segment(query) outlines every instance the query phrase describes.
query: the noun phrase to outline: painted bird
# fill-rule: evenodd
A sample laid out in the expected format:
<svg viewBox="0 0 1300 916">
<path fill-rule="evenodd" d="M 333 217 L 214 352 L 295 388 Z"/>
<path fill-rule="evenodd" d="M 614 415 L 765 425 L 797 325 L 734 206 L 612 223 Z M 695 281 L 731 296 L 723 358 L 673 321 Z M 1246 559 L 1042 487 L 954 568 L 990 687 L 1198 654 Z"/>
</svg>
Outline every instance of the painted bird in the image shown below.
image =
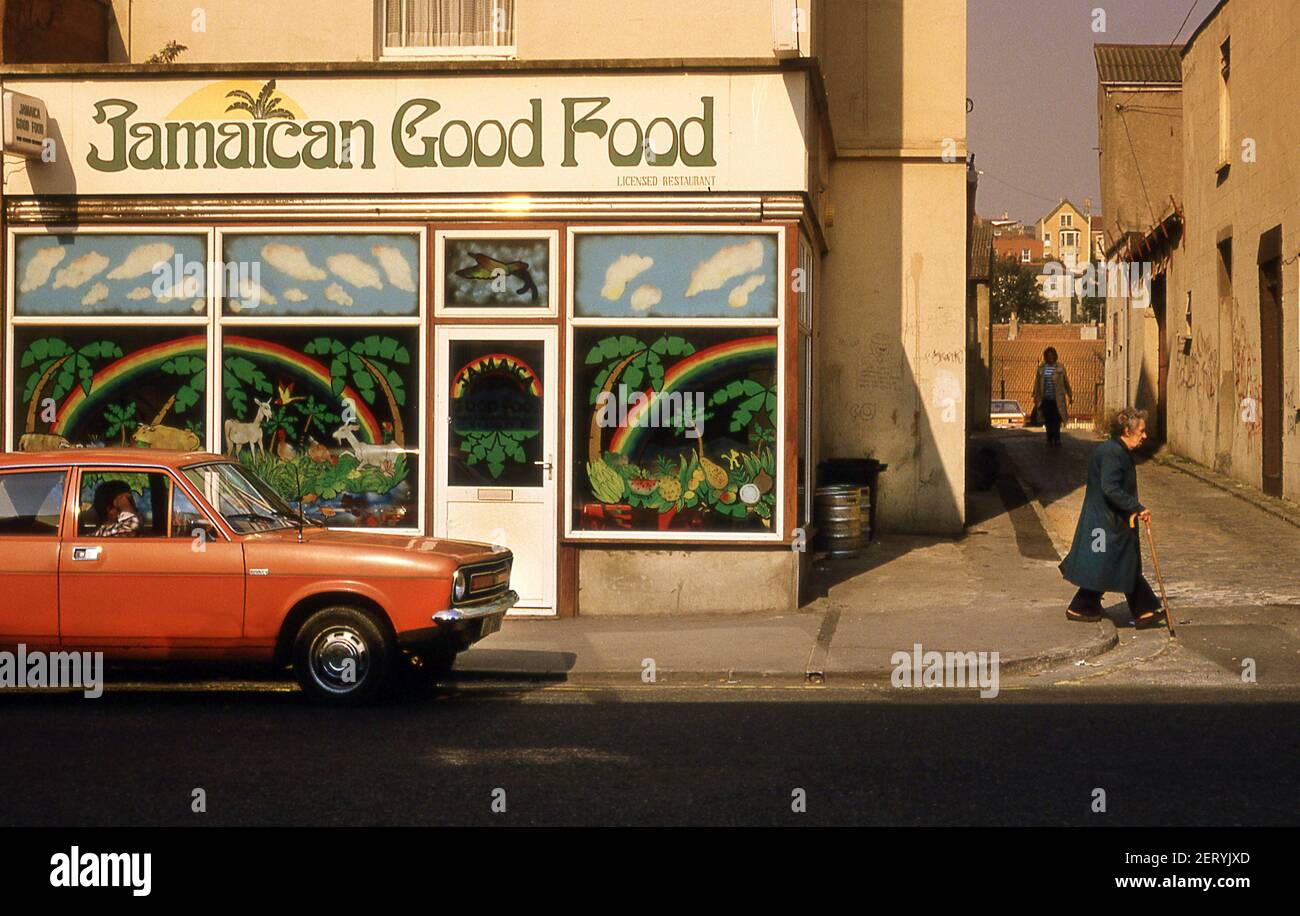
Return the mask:
<svg viewBox="0 0 1300 916">
<path fill-rule="evenodd" d="M 277 383 L 278 403 L 285 406 L 293 402 L 307 399 L 303 396 L 293 396 L 294 383 L 290 382 L 287 386 Z"/>
<path fill-rule="evenodd" d="M 524 284 L 514 292 L 521 296 L 527 292 L 530 296 L 530 301 L 535 303 L 538 299 L 539 291 L 530 273 L 528 263 L 523 261 L 503 262 L 481 252 L 471 252 L 470 256 L 477 262 L 477 266 L 464 268 L 456 271 L 456 275 L 469 280 L 492 280 L 501 275 L 514 276 Z"/>
</svg>

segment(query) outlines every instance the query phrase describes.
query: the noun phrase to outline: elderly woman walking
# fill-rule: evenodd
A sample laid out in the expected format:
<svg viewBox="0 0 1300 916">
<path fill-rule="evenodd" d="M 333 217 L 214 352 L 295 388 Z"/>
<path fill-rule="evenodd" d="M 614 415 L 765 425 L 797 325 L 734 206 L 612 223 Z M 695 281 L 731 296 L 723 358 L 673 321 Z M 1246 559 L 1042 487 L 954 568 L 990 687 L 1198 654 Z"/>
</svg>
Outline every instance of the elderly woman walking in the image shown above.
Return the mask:
<svg viewBox="0 0 1300 916">
<path fill-rule="evenodd" d="M 1043 419 L 1047 434 L 1048 447 L 1061 446 L 1060 428 L 1068 417 L 1067 400 L 1072 404 L 1073 394 L 1064 365 L 1060 363 L 1056 349 L 1049 346 L 1044 350 L 1042 363 L 1037 367 L 1033 393 L 1033 403 Z"/>
<path fill-rule="evenodd" d="M 1066 580 L 1079 587 L 1065 614 L 1069 620 L 1096 621 L 1102 618 L 1102 597 L 1105 592 L 1124 592 L 1136 628 L 1144 629 L 1165 623 L 1161 603 L 1141 573 L 1141 550 L 1135 521 L 1150 519 L 1150 513 L 1138 500 L 1136 467 L 1131 453 L 1145 441 L 1147 412 L 1128 407 L 1119 411 L 1112 422 L 1112 438 L 1095 449 L 1090 459 L 1084 501 L 1071 550 L 1059 567 Z"/>
</svg>

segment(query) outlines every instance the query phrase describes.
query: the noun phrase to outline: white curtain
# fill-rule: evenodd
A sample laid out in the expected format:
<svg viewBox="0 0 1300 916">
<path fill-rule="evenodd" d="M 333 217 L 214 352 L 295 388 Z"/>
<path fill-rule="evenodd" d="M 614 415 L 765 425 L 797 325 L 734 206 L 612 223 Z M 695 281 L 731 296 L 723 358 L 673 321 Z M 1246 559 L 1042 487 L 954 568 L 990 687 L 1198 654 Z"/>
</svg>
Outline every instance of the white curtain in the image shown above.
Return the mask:
<svg viewBox="0 0 1300 916">
<path fill-rule="evenodd" d="M 513 45 L 513 0 L 386 0 L 387 43 L 391 46 L 422 47 L 475 47 Z M 401 10 L 405 7 L 404 30 L 399 27 L 402 21 Z"/>
</svg>

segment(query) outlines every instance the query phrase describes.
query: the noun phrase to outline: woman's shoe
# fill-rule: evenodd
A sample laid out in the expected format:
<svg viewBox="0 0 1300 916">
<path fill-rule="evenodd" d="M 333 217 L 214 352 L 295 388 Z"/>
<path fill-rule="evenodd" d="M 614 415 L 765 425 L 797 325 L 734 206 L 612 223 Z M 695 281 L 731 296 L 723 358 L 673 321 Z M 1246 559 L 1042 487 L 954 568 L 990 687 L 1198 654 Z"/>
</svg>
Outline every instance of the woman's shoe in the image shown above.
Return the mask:
<svg viewBox="0 0 1300 916">
<path fill-rule="evenodd" d="M 1166 621 L 1166 617 L 1164 609 L 1145 612 L 1134 619 L 1134 629 L 1146 629 L 1153 628 L 1165 625 Z"/>
<path fill-rule="evenodd" d="M 1084 622 L 1097 622 L 1101 620 L 1103 615 L 1099 613 L 1093 613 L 1080 611 L 1070 608 L 1066 608 L 1066 616 L 1068 620 Z"/>
</svg>

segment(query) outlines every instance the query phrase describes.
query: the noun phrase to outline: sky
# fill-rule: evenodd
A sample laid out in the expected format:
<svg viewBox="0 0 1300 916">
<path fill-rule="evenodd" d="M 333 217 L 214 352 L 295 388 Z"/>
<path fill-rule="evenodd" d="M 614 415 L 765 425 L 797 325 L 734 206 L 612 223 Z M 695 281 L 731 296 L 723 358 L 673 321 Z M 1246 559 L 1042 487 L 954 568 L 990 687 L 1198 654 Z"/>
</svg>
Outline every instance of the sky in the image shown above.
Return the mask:
<svg viewBox="0 0 1300 916">
<path fill-rule="evenodd" d="M 981 173 L 976 202 L 977 213 L 988 218 L 1004 213 L 1032 224 L 1065 196 L 1082 209 L 1091 197 L 1094 215 L 1101 210 L 1097 152 L 1097 74 L 1092 50 L 1094 43 L 1169 44 L 1177 34 L 1180 47 L 1213 9 L 1219 0 L 968 0 L 968 95 L 975 105 L 968 117 L 968 146 Z M 1094 32 L 1095 10 L 1105 11 L 1104 32 Z"/>
</svg>

